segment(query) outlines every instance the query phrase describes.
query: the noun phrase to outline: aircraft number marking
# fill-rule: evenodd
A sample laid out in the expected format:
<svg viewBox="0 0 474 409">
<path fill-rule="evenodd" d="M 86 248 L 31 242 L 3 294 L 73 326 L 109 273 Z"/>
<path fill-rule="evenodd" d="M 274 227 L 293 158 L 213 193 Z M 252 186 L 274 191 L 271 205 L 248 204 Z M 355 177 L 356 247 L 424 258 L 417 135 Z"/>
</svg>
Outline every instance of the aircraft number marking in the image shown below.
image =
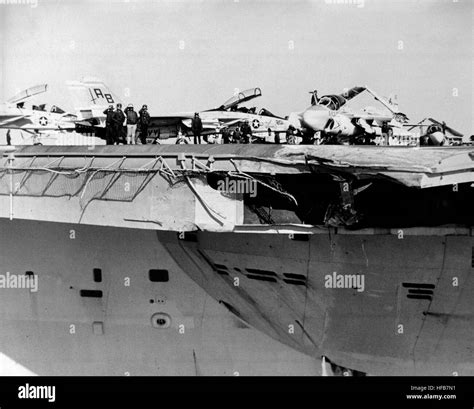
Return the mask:
<svg viewBox="0 0 474 409">
<path fill-rule="evenodd" d="M 107 94 L 103 94 L 101 89 L 99 88 L 94 88 L 94 92 L 97 98 L 101 98 L 106 99 L 107 102 L 111 104 L 112 104 L 115 102 L 111 94 L 105 93 Z"/>
</svg>

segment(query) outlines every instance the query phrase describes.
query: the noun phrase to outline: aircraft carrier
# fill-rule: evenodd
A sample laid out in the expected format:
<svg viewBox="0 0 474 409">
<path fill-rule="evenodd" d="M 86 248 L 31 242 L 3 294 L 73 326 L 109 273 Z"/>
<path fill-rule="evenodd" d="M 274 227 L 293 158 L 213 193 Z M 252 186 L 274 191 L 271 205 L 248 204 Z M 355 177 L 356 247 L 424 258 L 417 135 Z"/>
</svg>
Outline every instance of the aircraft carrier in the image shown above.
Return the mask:
<svg viewBox="0 0 474 409">
<path fill-rule="evenodd" d="M 4 374 L 84 375 L 312 375 L 324 373 L 363 375 L 473 375 L 473 367 L 474 223 L 473 217 L 474 150 L 470 147 L 409 148 L 360 146 L 220 145 L 145 145 L 141 146 L 37 146 L 5 148 L 0 167 L 0 252 L 4 290 L 0 299 L 2 326 L 0 341 Z"/>
</svg>

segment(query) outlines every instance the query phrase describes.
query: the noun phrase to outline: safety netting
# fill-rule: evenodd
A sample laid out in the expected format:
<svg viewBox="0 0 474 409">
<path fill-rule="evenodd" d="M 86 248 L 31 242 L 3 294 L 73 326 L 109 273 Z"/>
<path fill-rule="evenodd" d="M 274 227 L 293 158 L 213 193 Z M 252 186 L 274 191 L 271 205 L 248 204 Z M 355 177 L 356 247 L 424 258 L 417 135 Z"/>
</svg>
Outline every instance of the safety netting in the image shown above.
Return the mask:
<svg viewBox="0 0 474 409">
<path fill-rule="evenodd" d="M 156 161 L 152 165 L 139 168 L 129 168 L 118 166 L 97 167 L 89 166 L 74 169 L 56 166 L 15 166 L 0 168 L 0 195 L 28 196 L 37 197 L 60 197 L 79 198 L 81 207 L 84 207 L 93 200 L 124 201 L 133 201 L 138 194 L 145 188 L 153 177 L 158 173 L 164 176 L 171 175 L 172 170 L 156 167 Z"/>
</svg>

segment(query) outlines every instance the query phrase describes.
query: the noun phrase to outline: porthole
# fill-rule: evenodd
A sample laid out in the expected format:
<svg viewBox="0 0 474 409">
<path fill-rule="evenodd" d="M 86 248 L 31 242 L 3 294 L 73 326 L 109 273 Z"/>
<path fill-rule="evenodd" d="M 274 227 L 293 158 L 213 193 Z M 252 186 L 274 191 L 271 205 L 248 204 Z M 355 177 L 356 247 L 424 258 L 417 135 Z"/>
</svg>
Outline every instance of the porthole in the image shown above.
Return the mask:
<svg viewBox="0 0 474 409">
<path fill-rule="evenodd" d="M 171 318 L 168 314 L 164 313 L 156 313 L 152 315 L 151 319 L 152 325 L 154 328 L 158 328 L 162 329 L 169 328 L 171 325 Z"/>
</svg>

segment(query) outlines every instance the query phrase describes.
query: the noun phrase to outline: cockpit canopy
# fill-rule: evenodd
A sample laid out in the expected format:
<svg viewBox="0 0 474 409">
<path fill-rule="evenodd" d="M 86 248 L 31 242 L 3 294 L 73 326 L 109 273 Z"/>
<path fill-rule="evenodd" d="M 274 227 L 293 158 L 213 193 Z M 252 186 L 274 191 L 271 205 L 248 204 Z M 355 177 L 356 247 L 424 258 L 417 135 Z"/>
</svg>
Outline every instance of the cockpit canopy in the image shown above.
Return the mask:
<svg viewBox="0 0 474 409">
<path fill-rule="evenodd" d="M 229 99 L 222 104 L 218 109 L 221 110 L 230 110 L 235 107 L 242 103 L 258 97 L 262 95 L 260 88 L 252 88 L 240 92 Z"/>
<path fill-rule="evenodd" d="M 318 105 L 327 107 L 328 109 L 333 110 L 337 110 L 341 108 L 346 102 L 346 100 L 343 96 L 339 95 L 326 95 L 322 97 L 318 100 Z"/>
<path fill-rule="evenodd" d="M 47 91 L 47 84 L 43 84 L 32 87 L 20 92 L 13 97 L 8 100 L 7 102 L 12 104 L 16 104 L 29 98 L 35 95 L 37 95 L 43 93 Z"/>
<path fill-rule="evenodd" d="M 325 95 L 318 99 L 316 90 L 310 92 L 311 96 L 311 105 L 317 105 L 326 107 L 331 110 L 339 110 L 343 106 L 350 100 L 361 93 L 366 90 L 366 87 L 355 86 L 349 89 L 346 89 L 343 94 L 338 94 Z"/>
<path fill-rule="evenodd" d="M 443 132 L 443 129 L 441 125 L 437 124 L 431 124 L 433 125 L 429 125 L 427 129 L 427 134 L 435 133 L 436 132 Z"/>
<path fill-rule="evenodd" d="M 16 107 L 20 109 L 27 109 L 26 102 L 32 97 L 46 92 L 48 88 L 48 84 L 43 84 L 31 87 L 18 93 L 13 97 L 6 102 L 10 104 L 15 104 Z M 53 113 L 64 114 L 65 112 L 64 110 L 55 105 L 33 103 L 29 102 L 28 105 L 34 111 L 49 112 Z"/>
</svg>

